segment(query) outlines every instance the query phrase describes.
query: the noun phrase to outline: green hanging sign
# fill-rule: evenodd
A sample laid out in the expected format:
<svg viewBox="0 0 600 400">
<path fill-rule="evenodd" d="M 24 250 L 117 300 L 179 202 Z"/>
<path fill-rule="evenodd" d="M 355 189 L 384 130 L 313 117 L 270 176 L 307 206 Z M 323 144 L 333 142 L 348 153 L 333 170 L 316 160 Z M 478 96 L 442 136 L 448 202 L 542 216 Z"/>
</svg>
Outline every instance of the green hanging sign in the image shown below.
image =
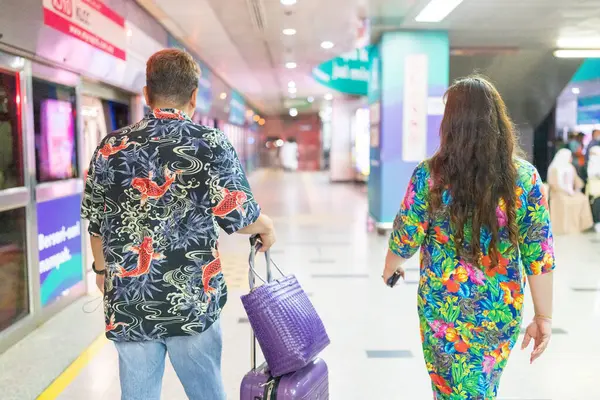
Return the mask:
<svg viewBox="0 0 600 400">
<path fill-rule="evenodd" d="M 570 82 L 578 82 L 592 80 L 596 80 L 600 78 L 600 59 L 585 59 L 580 66 L 572 78 Z"/>
<path fill-rule="evenodd" d="M 369 68 L 369 46 L 367 46 L 344 54 L 323 63 L 313 69 L 312 74 L 314 79 L 321 84 L 327 87 L 345 94 L 358 95 L 363 96 L 368 94 Z"/>
<path fill-rule="evenodd" d="M 285 99 L 284 102 L 284 107 L 289 109 L 290 108 L 295 108 L 299 110 L 303 110 L 308 109 L 312 107 L 312 103 L 308 101 L 308 100 L 304 98 L 299 98 L 301 99 Z"/>
</svg>

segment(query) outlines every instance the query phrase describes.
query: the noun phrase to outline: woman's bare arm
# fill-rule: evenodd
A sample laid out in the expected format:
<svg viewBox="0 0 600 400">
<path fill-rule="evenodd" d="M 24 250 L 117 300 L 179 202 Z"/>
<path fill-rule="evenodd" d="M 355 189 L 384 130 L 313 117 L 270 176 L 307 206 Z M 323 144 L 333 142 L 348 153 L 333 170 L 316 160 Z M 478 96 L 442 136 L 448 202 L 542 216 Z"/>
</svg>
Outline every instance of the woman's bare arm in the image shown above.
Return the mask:
<svg viewBox="0 0 600 400">
<path fill-rule="evenodd" d="M 538 275 L 529 275 L 528 279 L 536 316 L 551 318 L 553 311 L 553 271 L 547 273 Z"/>
</svg>

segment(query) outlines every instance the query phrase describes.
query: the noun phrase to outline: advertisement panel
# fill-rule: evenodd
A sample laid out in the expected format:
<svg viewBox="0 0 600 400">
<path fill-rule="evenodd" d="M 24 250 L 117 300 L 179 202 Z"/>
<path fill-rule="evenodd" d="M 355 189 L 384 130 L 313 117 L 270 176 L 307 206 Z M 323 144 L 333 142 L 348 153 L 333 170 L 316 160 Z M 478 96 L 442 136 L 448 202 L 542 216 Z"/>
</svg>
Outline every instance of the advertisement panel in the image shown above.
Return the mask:
<svg viewBox="0 0 600 400">
<path fill-rule="evenodd" d="M 229 113 L 229 122 L 235 125 L 244 126 L 246 118 L 245 115 L 246 111 L 246 107 L 244 98 L 236 91 L 232 90 L 230 94 Z"/>
<path fill-rule="evenodd" d="M 600 96 L 593 96 L 591 97 L 587 97 L 579 98 L 577 102 L 577 125 L 593 125 L 600 124 Z"/>
<path fill-rule="evenodd" d="M 71 103 L 66 101 L 49 99 L 41 101 L 41 114 L 40 161 L 40 174 L 42 181 L 66 179 L 73 176 L 73 166 L 76 155 L 74 124 L 73 112 Z"/>
<path fill-rule="evenodd" d="M 427 116 L 428 94 L 428 58 L 426 54 L 411 54 L 406 56 L 404 63 L 404 88 L 403 111 L 402 150 L 402 161 L 407 162 L 420 162 L 427 158 Z"/>
<path fill-rule="evenodd" d="M 63 33 L 76 38 L 88 44 L 121 60 L 126 60 L 126 34 L 124 18 L 98 0 L 43 0 L 44 24 Z"/>
<path fill-rule="evenodd" d="M 212 105 L 213 98 L 212 85 L 212 72 L 202 61 L 196 60 L 200 68 L 201 75 L 200 75 L 198 91 L 197 98 L 197 109 L 206 114 L 210 112 Z"/>
<path fill-rule="evenodd" d="M 81 195 L 78 194 L 37 204 L 39 264 L 40 270 L 40 289 L 42 306 L 49 304 L 61 296 L 69 289 L 82 281 L 83 277 L 82 261 L 83 262 L 82 250 L 80 210 Z"/>
</svg>

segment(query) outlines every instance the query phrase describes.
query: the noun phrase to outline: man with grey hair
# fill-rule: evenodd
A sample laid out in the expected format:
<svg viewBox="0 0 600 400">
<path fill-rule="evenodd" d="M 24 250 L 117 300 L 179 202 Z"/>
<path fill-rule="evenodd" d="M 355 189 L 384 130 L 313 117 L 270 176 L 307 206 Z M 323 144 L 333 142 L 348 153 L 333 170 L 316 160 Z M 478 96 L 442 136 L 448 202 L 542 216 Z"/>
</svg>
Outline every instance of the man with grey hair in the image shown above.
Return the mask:
<svg viewBox="0 0 600 400">
<path fill-rule="evenodd" d="M 183 51 L 168 48 L 155 54 L 147 62 L 147 85 L 143 92 L 151 111 L 142 121 L 113 133 L 102 140 L 91 161 L 82 204 L 82 217 L 88 219 L 98 288 L 104 293 L 104 308 L 107 337 L 114 342 L 118 351 L 122 400 L 159 400 L 167 352 L 189 398 L 195 400 L 225 400 L 221 374 L 221 358 L 222 342 L 219 317 L 228 297 L 218 252 L 219 227 L 229 233 L 258 234 L 264 252 L 275 242 L 273 225 L 270 219 L 260 212 L 235 151 L 223 133 L 217 130 L 195 124 L 189 118 L 195 111 L 200 69 L 191 56 Z"/>
<path fill-rule="evenodd" d="M 594 129 L 592 133 L 592 136 L 586 150 L 586 163 L 589 162 L 590 151 L 593 147 L 600 146 L 600 129 Z"/>
</svg>

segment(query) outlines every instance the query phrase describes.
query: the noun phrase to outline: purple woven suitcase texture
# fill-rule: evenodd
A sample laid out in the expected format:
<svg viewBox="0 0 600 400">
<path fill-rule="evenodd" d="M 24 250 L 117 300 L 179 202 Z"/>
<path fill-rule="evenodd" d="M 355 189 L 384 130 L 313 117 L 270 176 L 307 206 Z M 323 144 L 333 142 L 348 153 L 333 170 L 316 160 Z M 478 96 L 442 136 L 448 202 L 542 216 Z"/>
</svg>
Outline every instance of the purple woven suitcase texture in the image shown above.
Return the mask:
<svg viewBox="0 0 600 400">
<path fill-rule="evenodd" d="M 272 376 L 279 376 L 299 370 L 316 358 L 319 354 L 330 342 L 324 326 L 308 297 L 294 275 L 287 276 L 272 282 L 270 266 L 272 262 L 267 252 L 267 279 L 265 284 L 255 289 L 241 298 L 255 336 L 259 343 Z M 255 246 L 253 241 L 250 259 L 250 287 L 254 289 L 254 282 L 255 276 L 262 280 L 254 268 Z"/>
<path fill-rule="evenodd" d="M 322 360 L 318 358 L 300 370 L 283 376 L 279 378 L 272 378 L 267 370 L 266 364 L 258 369 L 250 371 L 243 379 L 240 390 L 240 400 L 329 400 L 328 373 L 328 369 L 326 363 Z"/>
</svg>

